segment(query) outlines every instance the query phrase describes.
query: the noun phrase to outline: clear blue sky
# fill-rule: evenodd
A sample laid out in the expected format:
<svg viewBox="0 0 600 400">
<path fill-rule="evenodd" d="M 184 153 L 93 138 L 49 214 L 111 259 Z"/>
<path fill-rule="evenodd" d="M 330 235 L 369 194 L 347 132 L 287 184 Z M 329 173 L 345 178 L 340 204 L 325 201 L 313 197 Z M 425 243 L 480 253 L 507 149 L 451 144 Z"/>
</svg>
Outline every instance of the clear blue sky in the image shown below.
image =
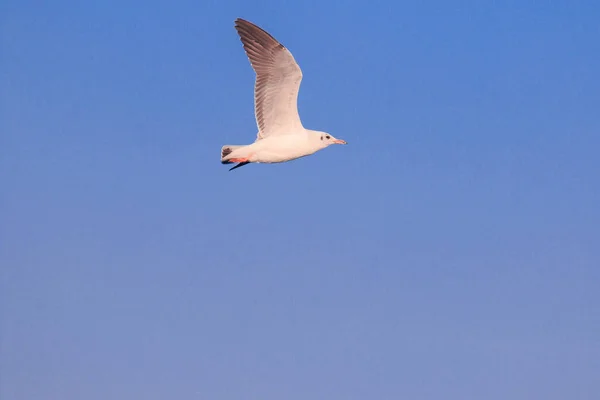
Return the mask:
<svg viewBox="0 0 600 400">
<path fill-rule="evenodd" d="M 187 400 L 540 399 L 600 399 L 600 6 L 597 1 L 501 2 L 459 1 L 397 2 L 241 1 L 51 2 L 7 0 L 0 5 L 1 41 L 0 66 L 0 294 L 0 399 L 5 400 L 43 400 L 170 399 Z M 268 30 L 291 50 L 305 73 L 298 105 L 305 127 L 327 131 L 350 142 L 287 164 L 246 166 L 232 172 L 218 162 L 221 145 L 253 142 L 256 132 L 253 108 L 254 75 L 232 24 L 240 16 Z"/>
</svg>

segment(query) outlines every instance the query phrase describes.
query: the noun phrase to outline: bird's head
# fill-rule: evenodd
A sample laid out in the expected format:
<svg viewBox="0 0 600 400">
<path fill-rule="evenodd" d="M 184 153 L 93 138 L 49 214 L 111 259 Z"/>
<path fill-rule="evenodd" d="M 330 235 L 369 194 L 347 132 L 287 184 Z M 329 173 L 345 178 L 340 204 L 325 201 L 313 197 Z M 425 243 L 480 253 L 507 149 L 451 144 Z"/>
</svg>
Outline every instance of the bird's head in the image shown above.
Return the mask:
<svg viewBox="0 0 600 400">
<path fill-rule="evenodd" d="M 313 131 L 312 133 L 315 139 L 319 141 L 323 148 L 333 144 L 346 144 L 348 143 L 344 140 L 338 139 L 336 138 L 332 135 L 326 132 L 317 131 Z"/>
</svg>

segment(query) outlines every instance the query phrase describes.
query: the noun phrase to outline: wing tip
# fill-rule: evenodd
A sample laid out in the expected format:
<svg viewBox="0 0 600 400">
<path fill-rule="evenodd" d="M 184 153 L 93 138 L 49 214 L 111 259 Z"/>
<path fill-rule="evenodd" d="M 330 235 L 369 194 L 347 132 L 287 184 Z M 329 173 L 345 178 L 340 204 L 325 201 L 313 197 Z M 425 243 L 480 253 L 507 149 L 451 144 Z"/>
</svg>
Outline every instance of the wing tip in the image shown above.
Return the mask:
<svg viewBox="0 0 600 400">
<path fill-rule="evenodd" d="M 264 34 L 271 40 L 276 43 L 278 48 L 282 49 L 286 49 L 286 47 L 278 41 L 275 37 L 265 30 L 259 26 L 252 22 L 239 17 L 234 20 L 234 26 L 241 38 L 243 43 L 245 37 L 249 37 L 256 41 L 260 42 L 263 46 L 265 45 L 264 40 L 266 38 L 260 38 L 260 33 Z"/>
</svg>

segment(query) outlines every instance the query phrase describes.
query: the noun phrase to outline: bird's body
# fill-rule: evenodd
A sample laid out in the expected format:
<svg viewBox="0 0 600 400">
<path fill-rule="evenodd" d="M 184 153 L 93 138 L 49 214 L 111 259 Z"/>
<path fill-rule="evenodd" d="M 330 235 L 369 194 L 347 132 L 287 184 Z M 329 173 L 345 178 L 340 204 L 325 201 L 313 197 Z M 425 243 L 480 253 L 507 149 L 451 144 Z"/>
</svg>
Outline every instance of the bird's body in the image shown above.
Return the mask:
<svg viewBox="0 0 600 400">
<path fill-rule="evenodd" d="M 221 148 L 221 160 L 222 164 L 237 163 L 232 169 L 251 163 L 280 163 L 310 155 L 332 144 L 345 144 L 345 141 L 337 139 L 325 132 L 305 129 L 301 123 L 297 108 L 297 100 L 300 83 L 302 79 L 302 72 L 289 51 L 268 33 L 252 23 L 238 18 L 235 24 L 244 48 L 256 75 L 254 103 L 257 125 L 259 130 L 255 142 L 248 145 L 226 145 Z"/>
<path fill-rule="evenodd" d="M 266 163 L 277 163 L 289 161 L 295 159 L 312 154 L 320 149 L 318 141 L 312 140 L 312 136 L 306 131 L 301 133 L 293 133 L 269 137 L 255 142 L 249 145 L 239 147 L 233 150 L 228 156 L 231 158 L 247 158 L 249 162 Z M 224 146 L 225 150 L 233 146 Z"/>
</svg>

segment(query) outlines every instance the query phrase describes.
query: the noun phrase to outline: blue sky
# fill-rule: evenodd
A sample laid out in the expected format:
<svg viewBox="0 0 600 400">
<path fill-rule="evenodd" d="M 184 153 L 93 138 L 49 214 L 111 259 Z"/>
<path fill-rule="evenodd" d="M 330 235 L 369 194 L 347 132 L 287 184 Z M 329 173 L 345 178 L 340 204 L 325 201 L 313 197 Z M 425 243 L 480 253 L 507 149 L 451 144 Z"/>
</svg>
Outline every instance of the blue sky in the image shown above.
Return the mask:
<svg viewBox="0 0 600 400">
<path fill-rule="evenodd" d="M 597 399 L 600 395 L 600 131 L 600 5 L 594 1 L 315 2 L 236 1 L 50 2 L 7 0 L 0 7 L 0 273 L 0 396 L 3 400 L 232 399 Z M 349 146 L 333 146 L 310 157 L 279 165 L 252 165 L 230 172 L 218 162 L 221 145 L 251 143 L 256 133 L 252 99 L 254 75 L 232 24 L 238 16 L 259 24 L 289 48 L 304 71 L 298 104 L 304 125 L 348 140 Z"/>
</svg>

